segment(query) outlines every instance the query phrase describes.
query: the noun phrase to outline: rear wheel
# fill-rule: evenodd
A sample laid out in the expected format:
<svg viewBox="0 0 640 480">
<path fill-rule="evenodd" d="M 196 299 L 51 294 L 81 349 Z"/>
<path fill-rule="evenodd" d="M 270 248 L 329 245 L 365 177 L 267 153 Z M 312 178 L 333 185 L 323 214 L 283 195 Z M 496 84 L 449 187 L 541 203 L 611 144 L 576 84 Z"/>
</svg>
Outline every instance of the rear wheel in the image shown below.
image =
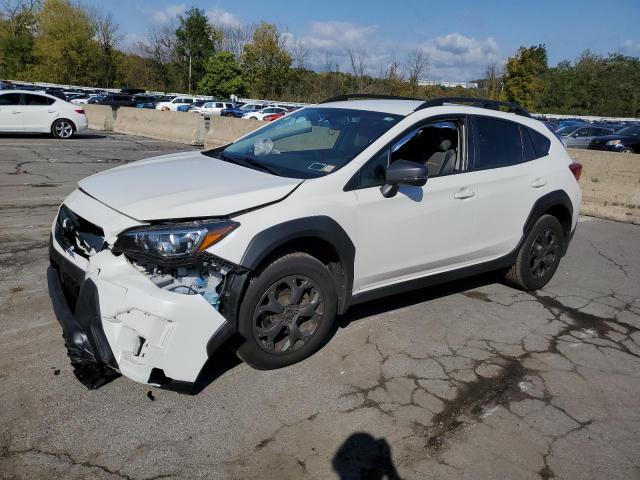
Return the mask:
<svg viewBox="0 0 640 480">
<path fill-rule="evenodd" d="M 70 138 L 74 135 L 75 131 L 74 126 L 72 122 L 66 119 L 57 119 L 53 124 L 51 129 L 52 135 L 56 138 L 62 139 L 66 139 Z"/>
<path fill-rule="evenodd" d="M 563 252 L 564 236 L 562 226 L 556 217 L 549 215 L 543 215 L 537 221 L 527 236 L 518 253 L 515 264 L 506 272 L 505 277 L 510 284 L 525 290 L 536 290 L 541 288 L 550 281 L 558 267 Z"/>
<path fill-rule="evenodd" d="M 336 314 L 337 298 L 332 278 L 327 268 L 315 258 L 303 253 L 292 253 L 275 260 L 265 268 L 251 281 L 241 305 L 239 320 L 239 330 L 246 341 L 237 349 L 238 356 L 254 368 L 263 369 L 273 369 L 283 367 L 300 361 L 311 355 L 320 347 L 330 331 Z"/>
<path fill-rule="evenodd" d="M 624 148 L 622 151 L 621 149 L 621 153 L 630 154 L 634 153 L 634 151 L 632 149 L 628 148 Z"/>
</svg>

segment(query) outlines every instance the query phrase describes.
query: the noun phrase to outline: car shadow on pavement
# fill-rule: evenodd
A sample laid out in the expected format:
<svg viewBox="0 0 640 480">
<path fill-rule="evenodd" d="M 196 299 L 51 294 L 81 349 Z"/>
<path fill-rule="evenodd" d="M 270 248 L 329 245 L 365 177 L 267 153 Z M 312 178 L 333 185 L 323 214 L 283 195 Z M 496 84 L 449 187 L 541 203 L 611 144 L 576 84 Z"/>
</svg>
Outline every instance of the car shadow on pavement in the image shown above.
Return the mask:
<svg viewBox="0 0 640 480">
<path fill-rule="evenodd" d="M 368 433 L 358 432 L 349 436 L 336 452 L 332 460 L 332 465 L 340 480 L 358 480 L 362 479 L 375 480 L 400 480 L 392 459 L 390 444 L 383 438 L 376 439 Z"/>
<path fill-rule="evenodd" d="M 347 328 L 350 324 L 371 316 L 447 296 L 482 286 L 500 282 L 500 275 L 496 272 L 492 272 L 413 291 L 395 295 L 364 303 L 351 307 L 345 315 L 337 317 L 332 330 L 323 344 L 323 347 L 329 343 L 339 329 Z M 243 363 L 235 354 L 235 350 L 242 340 L 236 336 L 231 338 L 214 353 L 207 361 L 203 367 L 190 393 L 194 395 L 198 394 L 225 373 Z"/>
<path fill-rule="evenodd" d="M 352 323 L 371 316 L 444 297 L 490 284 L 501 283 L 501 276 L 499 272 L 489 272 L 445 283 L 394 295 L 352 306 L 346 314 L 337 318 L 333 330 L 328 339 L 329 342 L 338 329 L 346 328 Z"/>
</svg>

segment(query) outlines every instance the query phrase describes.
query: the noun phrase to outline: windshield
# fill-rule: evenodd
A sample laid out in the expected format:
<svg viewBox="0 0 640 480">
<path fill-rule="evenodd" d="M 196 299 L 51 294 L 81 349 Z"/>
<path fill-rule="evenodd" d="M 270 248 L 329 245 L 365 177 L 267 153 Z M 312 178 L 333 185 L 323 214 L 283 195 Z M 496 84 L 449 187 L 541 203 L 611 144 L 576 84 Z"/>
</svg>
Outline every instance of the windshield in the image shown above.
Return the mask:
<svg viewBox="0 0 640 480">
<path fill-rule="evenodd" d="M 615 135 L 639 135 L 640 133 L 640 125 L 631 125 L 617 131 Z"/>
<path fill-rule="evenodd" d="M 344 166 L 384 133 L 401 120 L 403 116 L 377 112 L 346 109 L 314 107 L 301 110 L 286 116 L 224 149 L 221 154 L 222 159 L 283 176 L 298 178 L 313 178 L 326 175 Z M 211 151 L 211 157 L 220 155 L 219 151 Z"/>
</svg>

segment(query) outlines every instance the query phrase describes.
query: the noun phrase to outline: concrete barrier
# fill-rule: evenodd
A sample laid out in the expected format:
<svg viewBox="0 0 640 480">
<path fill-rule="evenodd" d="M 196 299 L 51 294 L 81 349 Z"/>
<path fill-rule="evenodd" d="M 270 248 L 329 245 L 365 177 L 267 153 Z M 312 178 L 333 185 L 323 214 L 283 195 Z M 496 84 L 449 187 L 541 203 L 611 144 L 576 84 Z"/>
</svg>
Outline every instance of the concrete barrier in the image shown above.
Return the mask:
<svg viewBox="0 0 640 480">
<path fill-rule="evenodd" d="M 110 106 L 102 105 L 86 104 L 82 106 L 88 119 L 88 124 L 90 129 L 99 130 L 112 131 L 116 113 Z"/>
<path fill-rule="evenodd" d="M 118 109 L 112 131 L 128 134 L 193 145 L 203 145 L 205 133 L 204 120 L 201 115 L 187 112 L 160 111 L 140 108 L 122 107 Z"/>
<path fill-rule="evenodd" d="M 626 154 L 588 150 L 568 149 L 572 158 L 583 165 L 583 171 L 580 181 L 583 197 L 581 213 L 591 216 L 636 224 L 640 224 L 640 154 Z"/>
<path fill-rule="evenodd" d="M 210 125 L 204 140 L 204 145 L 206 149 L 218 147 L 232 142 L 238 138 L 266 124 L 261 121 L 236 118 L 232 117 L 211 116 Z"/>
</svg>

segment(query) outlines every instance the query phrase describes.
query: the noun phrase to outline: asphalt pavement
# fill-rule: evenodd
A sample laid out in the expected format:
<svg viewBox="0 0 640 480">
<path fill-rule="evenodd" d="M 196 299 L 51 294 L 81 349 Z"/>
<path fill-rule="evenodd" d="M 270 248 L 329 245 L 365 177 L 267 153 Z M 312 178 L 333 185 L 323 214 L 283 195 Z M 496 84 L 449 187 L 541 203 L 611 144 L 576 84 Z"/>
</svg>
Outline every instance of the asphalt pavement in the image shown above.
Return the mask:
<svg viewBox="0 0 640 480">
<path fill-rule="evenodd" d="M 0 478 L 131 479 L 182 478 L 246 479 L 352 478 L 455 479 L 640 479 L 640 227 L 582 216 L 575 238 L 554 279 L 544 290 L 528 294 L 503 285 L 495 275 L 486 275 L 359 305 L 339 319 L 332 337 L 320 352 L 300 364 L 276 371 L 257 371 L 237 361 L 233 353 L 223 350 L 210 359 L 196 395 L 189 396 L 141 385 L 122 377 L 97 390 L 88 392 L 73 376 L 47 292 L 46 281 L 48 231 L 59 203 L 84 176 L 130 161 L 190 148 L 183 145 L 109 133 L 98 132 L 63 142 L 43 136 L 0 136 Z"/>
</svg>

